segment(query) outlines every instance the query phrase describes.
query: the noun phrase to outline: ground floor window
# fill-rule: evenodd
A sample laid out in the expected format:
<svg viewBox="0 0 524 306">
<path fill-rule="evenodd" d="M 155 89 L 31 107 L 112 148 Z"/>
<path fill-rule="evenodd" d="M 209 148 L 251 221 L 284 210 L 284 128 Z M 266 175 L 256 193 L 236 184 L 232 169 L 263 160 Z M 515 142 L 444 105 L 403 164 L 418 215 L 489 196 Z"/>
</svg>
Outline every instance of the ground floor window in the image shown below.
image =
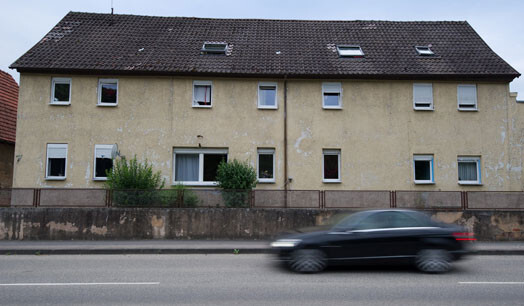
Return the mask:
<svg viewBox="0 0 524 306">
<path fill-rule="evenodd" d="M 113 161 L 111 157 L 111 152 L 114 145 L 95 145 L 94 180 L 106 180 L 107 176 L 106 172 L 112 169 L 113 165 Z"/>
<path fill-rule="evenodd" d="M 51 180 L 64 180 L 66 177 L 67 160 L 67 156 L 68 144 L 47 144 L 47 152 L 46 175 L 46 179 Z"/>
<path fill-rule="evenodd" d="M 274 149 L 258 149 L 257 177 L 259 182 L 264 183 L 274 183 L 275 181 L 274 169 L 275 161 L 274 155 L 275 151 Z"/>
<path fill-rule="evenodd" d="M 323 149 L 323 182 L 330 183 L 336 183 L 341 181 L 340 176 L 340 149 Z"/>
<path fill-rule="evenodd" d="M 433 163 L 433 155 L 414 155 L 414 180 L 415 184 L 434 184 Z"/>
<path fill-rule="evenodd" d="M 228 153 L 227 149 L 198 149 L 176 148 L 174 150 L 174 184 L 180 183 L 190 185 L 216 185 L 216 175 L 218 167 L 221 161 L 227 162 Z"/>
<path fill-rule="evenodd" d="M 458 157 L 458 180 L 459 184 L 481 184 L 480 157 Z"/>
</svg>

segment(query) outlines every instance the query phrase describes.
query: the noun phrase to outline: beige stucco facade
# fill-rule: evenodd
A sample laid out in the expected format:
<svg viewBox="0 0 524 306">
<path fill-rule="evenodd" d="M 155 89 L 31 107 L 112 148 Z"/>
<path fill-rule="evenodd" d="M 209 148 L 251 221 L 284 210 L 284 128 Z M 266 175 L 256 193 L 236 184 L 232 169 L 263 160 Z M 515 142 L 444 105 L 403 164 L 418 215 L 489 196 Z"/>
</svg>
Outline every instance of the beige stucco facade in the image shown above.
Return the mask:
<svg viewBox="0 0 524 306">
<path fill-rule="evenodd" d="M 342 109 L 322 109 L 322 80 L 301 80 L 287 79 L 287 140 L 289 189 L 409 190 L 524 190 L 523 154 L 524 148 L 524 104 L 516 102 L 506 83 L 464 82 L 477 85 L 478 111 L 457 111 L 457 86 L 462 82 L 433 81 L 434 111 L 414 111 L 413 103 L 413 81 L 323 80 L 342 83 Z M 97 107 L 97 88 L 99 76 L 59 76 L 72 78 L 71 105 L 65 106 L 50 105 L 52 75 L 21 73 L 16 152 L 23 157 L 15 164 L 13 187 L 55 187 L 88 188 L 103 187 L 103 182 L 93 180 L 94 144 L 118 144 L 122 156 L 147 159 L 161 172 L 168 184 L 173 182 L 173 148 L 228 148 L 228 159 L 246 160 L 256 167 L 258 148 L 275 148 L 275 184 L 258 184 L 257 188 L 284 189 L 284 81 L 260 79 L 112 76 L 118 79 L 118 107 Z M 67 179 L 59 181 L 45 180 L 46 148 L 47 143 L 68 143 Z M 457 156 L 481 156 L 482 185 L 470 186 L 459 185 L 457 177 Z M 434 156 L 434 185 L 414 185 L 413 154 L 430 154 Z M 322 149 L 340 149 L 341 181 L 337 183 L 322 183 Z M 261 109 L 257 107 L 259 81 L 272 81 L 278 84 L 278 109 Z M 193 80 L 212 80 L 212 108 L 192 108 Z"/>
</svg>

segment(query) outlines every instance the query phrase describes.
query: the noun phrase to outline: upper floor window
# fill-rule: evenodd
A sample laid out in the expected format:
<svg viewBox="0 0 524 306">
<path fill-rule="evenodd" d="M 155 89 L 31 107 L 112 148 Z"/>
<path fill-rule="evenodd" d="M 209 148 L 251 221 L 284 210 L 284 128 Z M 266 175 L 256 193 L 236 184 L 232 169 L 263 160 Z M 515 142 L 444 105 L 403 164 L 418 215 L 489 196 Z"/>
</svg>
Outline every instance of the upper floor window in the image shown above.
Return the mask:
<svg viewBox="0 0 524 306">
<path fill-rule="evenodd" d="M 477 90 L 476 85 L 457 85 L 457 89 L 458 109 L 462 111 L 477 111 Z"/>
<path fill-rule="evenodd" d="M 264 183 L 275 183 L 274 167 L 275 169 L 275 160 L 274 156 L 275 150 L 273 149 L 258 149 L 257 177 L 259 182 Z"/>
<path fill-rule="evenodd" d="M 52 78 L 52 82 L 51 99 L 50 104 L 57 105 L 70 105 L 71 101 L 71 78 Z"/>
<path fill-rule="evenodd" d="M 340 57 L 364 57 L 364 53 L 359 45 L 337 45 L 337 50 Z"/>
<path fill-rule="evenodd" d="M 413 83 L 413 106 L 415 110 L 433 110 L 433 97 L 432 84 Z"/>
<path fill-rule="evenodd" d="M 217 185 L 216 177 L 218 166 L 222 161 L 227 162 L 228 153 L 228 149 L 200 149 L 174 148 L 174 184 L 180 183 L 190 185 Z"/>
<path fill-rule="evenodd" d="M 68 145 L 66 144 L 47 144 L 47 149 L 46 156 L 47 154 L 46 171 L 46 180 L 66 180 L 67 157 Z"/>
<path fill-rule="evenodd" d="M 118 79 L 99 79 L 98 88 L 98 106 L 116 106 L 118 103 Z"/>
<path fill-rule="evenodd" d="M 276 109 L 278 107 L 277 102 L 277 83 L 273 82 L 260 82 L 258 86 L 258 108 L 272 109 Z"/>
<path fill-rule="evenodd" d="M 212 81 L 193 81 L 193 107 L 208 107 L 208 108 L 212 107 Z"/>
<path fill-rule="evenodd" d="M 481 184 L 480 157 L 476 157 L 464 156 L 463 157 L 459 156 L 458 159 L 458 184 L 466 184 L 477 185 Z"/>
<path fill-rule="evenodd" d="M 323 149 L 323 182 L 328 183 L 336 183 L 341 182 L 340 173 L 340 149 Z"/>
<path fill-rule="evenodd" d="M 342 93 L 341 83 L 327 83 L 327 82 L 322 84 L 323 106 L 323 108 L 332 109 L 341 109 L 342 107 L 341 99 Z"/>
<path fill-rule="evenodd" d="M 414 155 L 413 160 L 414 158 L 414 180 L 415 184 L 434 184 L 433 163 L 433 155 Z"/>
<path fill-rule="evenodd" d="M 112 151 L 113 145 L 95 145 L 94 173 L 94 180 L 107 180 L 107 171 L 111 170 L 113 166 L 113 161 L 111 157 L 111 153 Z"/>
</svg>

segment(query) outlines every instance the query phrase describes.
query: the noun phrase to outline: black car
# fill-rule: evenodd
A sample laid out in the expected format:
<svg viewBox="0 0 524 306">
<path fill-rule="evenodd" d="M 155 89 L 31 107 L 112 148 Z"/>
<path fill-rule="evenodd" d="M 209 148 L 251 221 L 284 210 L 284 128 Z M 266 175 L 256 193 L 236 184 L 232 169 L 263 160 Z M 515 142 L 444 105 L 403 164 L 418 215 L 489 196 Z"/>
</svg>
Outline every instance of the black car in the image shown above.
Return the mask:
<svg viewBox="0 0 524 306">
<path fill-rule="evenodd" d="M 472 233 L 459 226 L 441 223 L 433 220 L 427 215 L 421 212 L 408 210 L 375 210 L 358 212 L 347 216 L 333 226 L 309 232 L 301 232 L 293 234 L 288 234 L 271 243 L 271 247 L 277 253 L 278 259 L 286 262 L 289 268 L 297 272 L 320 272 L 328 265 L 361 263 L 366 264 L 389 263 L 414 263 L 419 270 L 430 273 L 447 272 L 451 267 L 451 262 L 460 259 L 467 251 L 465 242 L 475 240 Z"/>
</svg>

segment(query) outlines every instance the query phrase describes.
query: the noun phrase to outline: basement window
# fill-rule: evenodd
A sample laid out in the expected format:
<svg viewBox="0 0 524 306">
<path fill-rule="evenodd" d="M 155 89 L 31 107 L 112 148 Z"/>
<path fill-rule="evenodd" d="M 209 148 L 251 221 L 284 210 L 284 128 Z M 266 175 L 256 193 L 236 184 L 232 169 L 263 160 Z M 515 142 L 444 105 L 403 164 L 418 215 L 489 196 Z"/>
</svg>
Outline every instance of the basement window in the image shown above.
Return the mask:
<svg viewBox="0 0 524 306">
<path fill-rule="evenodd" d="M 227 48 L 228 47 L 227 43 L 215 43 L 207 42 L 203 44 L 201 51 L 201 52 L 205 54 L 226 54 Z"/>
<path fill-rule="evenodd" d="M 117 106 L 118 102 L 118 79 L 100 79 L 98 86 L 98 106 Z"/>
<path fill-rule="evenodd" d="M 66 178 L 67 156 L 68 144 L 47 144 L 47 151 L 46 174 L 46 180 L 65 180 Z"/>
<path fill-rule="evenodd" d="M 433 155 L 414 155 L 414 180 L 415 184 L 434 184 L 433 163 Z"/>
<path fill-rule="evenodd" d="M 323 163 L 322 167 L 323 175 L 323 183 L 341 183 L 340 174 L 340 149 L 323 149 Z"/>
<path fill-rule="evenodd" d="M 50 104 L 55 105 L 70 105 L 71 101 L 71 78 L 52 78 L 52 82 L 51 99 Z"/>
<path fill-rule="evenodd" d="M 274 171 L 275 165 L 275 160 L 274 156 L 275 150 L 273 149 L 258 149 L 258 153 L 257 176 L 259 183 L 274 183 L 275 181 Z"/>
<path fill-rule="evenodd" d="M 217 185 L 216 177 L 218 166 L 222 161 L 227 162 L 228 154 L 228 149 L 197 149 L 175 148 L 174 151 L 174 176 L 174 180 L 173 184 L 196 185 L 202 185 L 213 186 Z"/>
<path fill-rule="evenodd" d="M 362 57 L 365 55 L 364 54 L 360 46 L 356 45 L 337 45 L 337 49 L 339 57 Z"/>
<path fill-rule="evenodd" d="M 458 183 L 462 185 L 480 185 L 481 183 L 480 157 L 462 157 L 458 156 Z"/>
<path fill-rule="evenodd" d="M 323 83 L 322 86 L 323 104 L 323 108 L 326 109 L 341 109 L 342 107 L 341 100 L 341 96 L 342 92 L 341 83 Z"/>
<path fill-rule="evenodd" d="M 415 110 L 433 110 L 433 99 L 432 84 L 415 83 L 413 86 L 413 106 Z"/>
<path fill-rule="evenodd" d="M 458 111 L 477 111 L 477 92 L 476 85 L 457 85 L 457 89 Z"/>
<path fill-rule="evenodd" d="M 212 107 L 212 81 L 193 81 L 193 107 L 197 107 L 210 108 Z"/>
<path fill-rule="evenodd" d="M 418 55 L 423 56 L 433 56 L 434 54 L 434 53 L 430 48 L 430 46 L 415 46 L 416 52 L 417 50 Z"/>
<path fill-rule="evenodd" d="M 110 171 L 113 166 L 113 161 L 111 157 L 111 152 L 114 145 L 95 145 L 94 174 L 93 180 L 107 180 L 107 176 L 106 171 Z"/>
</svg>

